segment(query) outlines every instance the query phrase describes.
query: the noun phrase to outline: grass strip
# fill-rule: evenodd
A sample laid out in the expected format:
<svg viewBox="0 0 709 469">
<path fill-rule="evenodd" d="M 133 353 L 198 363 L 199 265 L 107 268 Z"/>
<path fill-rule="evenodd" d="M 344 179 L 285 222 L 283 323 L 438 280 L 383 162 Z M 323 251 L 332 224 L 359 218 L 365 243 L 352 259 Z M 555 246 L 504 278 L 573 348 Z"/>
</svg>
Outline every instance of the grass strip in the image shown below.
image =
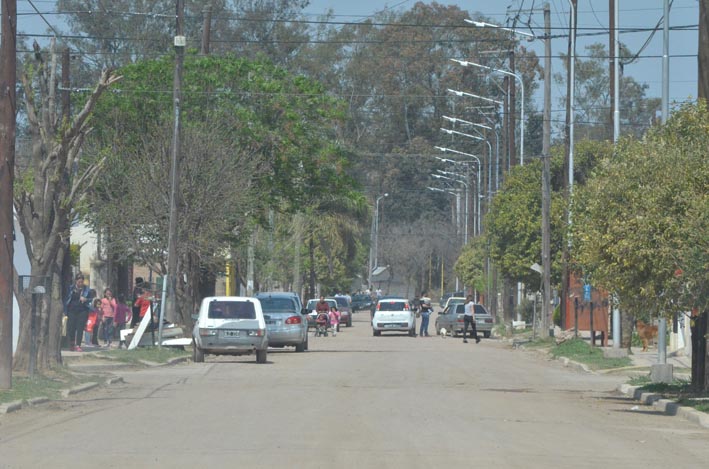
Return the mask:
<svg viewBox="0 0 709 469">
<path fill-rule="evenodd" d="M 629 366 L 633 363 L 629 357 L 609 358 L 605 357 L 601 348 L 593 347 L 582 339 L 572 339 L 564 342 L 551 348 L 550 353 L 555 357 L 565 357 L 571 360 L 585 364 L 594 369 L 607 369 L 625 367 Z"/>
<path fill-rule="evenodd" d="M 4 390 L 0 391 L 0 403 L 10 402 L 20 400 L 24 401 L 39 397 L 47 397 L 51 399 L 56 399 L 61 397 L 61 391 L 91 381 L 101 381 L 103 378 L 92 375 L 81 375 L 72 373 L 65 368 L 60 368 L 40 374 L 38 373 L 32 377 L 14 374 L 12 382 L 12 388 L 8 390 Z"/>
<path fill-rule="evenodd" d="M 141 366 L 143 361 L 161 364 L 167 363 L 171 359 L 190 356 L 185 350 L 167 347 L 140 347 L 132 350 L 122 349 L 107 350 L 95 354 L 95 357 L 113 360 L 118 362 Z"/>
</svg>

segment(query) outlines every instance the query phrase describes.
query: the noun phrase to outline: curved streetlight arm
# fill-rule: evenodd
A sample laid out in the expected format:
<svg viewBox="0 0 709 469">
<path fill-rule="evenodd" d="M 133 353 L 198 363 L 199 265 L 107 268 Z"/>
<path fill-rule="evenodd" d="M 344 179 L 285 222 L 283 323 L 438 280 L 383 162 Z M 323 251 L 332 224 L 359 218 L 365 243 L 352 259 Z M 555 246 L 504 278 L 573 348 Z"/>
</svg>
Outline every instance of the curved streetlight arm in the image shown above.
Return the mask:
<svg viewBox="0 0 709 469">
<path fill-rule="evenodd" d="M 489 23 L 480 21 L 476 21 L 468 19 L 464 19 L 464 21 L 477 27 L 486 28 L 491 28 L 498 29 L 514 33 L 523 36 L 527 37 L 529 42 L 536 39 L 536 35 L 520 31 L 515 29 Z"/>
<path fill-rule="evenodd" d="M 493 130 L 491 129 L 493 128 L 483 124 L 475 123 L 465 120 L 458 118 L 446 116 L 442 116 L 443 119 L 455 124 L 455 123 L 459 123 L 472 126 L 483 128 L 489 130 Z"/>
<path fill-rule="evenodd" d="M 524 83 L 521 75 L 516 74 L 506 70 L 498 69 L 472 62 L 456 59 L 450 59 L 453 61 L 463 66 L 472 66 L 514 77 L 520 83 L 521 97 L 521 107 L 520 130 L 520 165 L 524 166 L 524 139 L 525 103 Z"/>
<path fill-rule="evenodd" d="M 459 97 L 463 97 L 463 96 L 475 98 L 501 105 L 504 103 L 501 101 L 470 93 L 451 89 L 447 89 L 448 92 L 455 95 Z M 451 59 L 454 60 L 456 59 Z"/>
</svg>

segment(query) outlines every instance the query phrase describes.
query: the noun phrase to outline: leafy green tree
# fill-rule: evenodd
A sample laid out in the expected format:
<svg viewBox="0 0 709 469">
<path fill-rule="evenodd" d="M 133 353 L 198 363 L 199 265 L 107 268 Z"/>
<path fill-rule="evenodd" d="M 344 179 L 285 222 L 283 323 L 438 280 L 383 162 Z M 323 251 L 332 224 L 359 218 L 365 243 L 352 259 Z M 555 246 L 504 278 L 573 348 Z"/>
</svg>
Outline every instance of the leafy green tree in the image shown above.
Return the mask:
<svg viewBox="0 0 709 469">
<path fill-rule="evenodd" d="M 268 62 L 210 56 L 200 57 L 189 55 L 185 61 L 184 86 L 182 106 L 186 142 L 182 164 L 179 200 L 178 273 L 192 268 L 186 283 L 179 274 L 178 293 L 183 299 L 176 321 L 188 325 L 193 300 L 194 280 L 200 267 L 213 267 L 234 246 L 238 245 L 254 228 L 253 220 L 264 223 L 270 209 L 294 213 L 316 205 L 328 211 L 330 198 L 352 193 L 352 181 L 347 177 L 348 155 L 336 143 L 338 125 L 342 117 L 340 103 L 324 94 L 320 84 L 301 76 L 294 76 Z M 165 127 L 171 124 L 172 59 L 163 58 L 129 65 L 121 69 L 125 80 L 121 89 L 107 99 L 96 118 L 92 150 L 94 155 L 109 155 L 105 171 L 84 217 L 96 230 L 109 229 L 109 244 L 116 252 L 154 266 L 158 272 L 164 272 L 163 248 L 166 244 L 168 188 L 170 133 Z M 130 199 L 130 212 L 125 204 Z"/>
<path fill-rule="evenodd" d="M 576 134 L 578 139 L 612 139 L 612 128 L 610 124 L 610 113 L 612 96 L 610 96 L 610 81 L 608 67 L 608 52 L 604 44 L 595 43 L 585 47 L 588 59 L 576 59 L 576 85 L 575 108 L 577 114 Z M 621 66 L 620 87 L 620 119 L 621 133 L 638 137 L 644 134 L 653 124 L 660 106 L 660 99 L 645 96 L 650 85 L 639 82 L 631 76 L 623 76 Z M 634 55 L 627 47 L 621 44 L 621 62 L 629 60 Z M 566 75 L 555 74 L 556 83 L 566 83 Z M 566 98 L 560 98 L 562 107 L 566 105 Z M 568 60 L 563 62 L 567 66 Z"/>
<path fill-rule="evenodd" d="M 621 306 L 637 316 L 651 315 L 655 317 L 695 309 L 704 316 L 708 313 L 707 288 L 705 267 L 709 261 L 705 227 L 709 207 L 706 203 L 709 184 L 709 174 L 706 163 L 706 148 L 709 143 L 709 113 L 704 103 L 697 105 L 686 105 L 674 114 L 665 126 L 653 128 L 642 141 L 627 139 L 619 145 L 613 157 L 605 160 L 597 168 L 587 185 L 575 198 L 577 229 L 574 233 L 578 260 L 597 284 L 619 295 Z M 704 364 L 693 368 L 693 379 L 704 369 Z M 707 381 L 694 383 L 706 389 Z"/>
</svg>

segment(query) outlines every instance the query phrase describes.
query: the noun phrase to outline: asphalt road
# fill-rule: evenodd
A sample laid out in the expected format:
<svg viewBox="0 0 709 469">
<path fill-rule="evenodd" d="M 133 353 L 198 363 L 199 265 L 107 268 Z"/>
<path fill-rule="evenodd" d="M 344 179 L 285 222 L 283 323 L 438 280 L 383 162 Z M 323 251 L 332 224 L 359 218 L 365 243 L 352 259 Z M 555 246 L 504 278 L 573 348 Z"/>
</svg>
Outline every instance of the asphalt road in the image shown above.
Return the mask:
<svg viewBox="0 0 709 469">
<path fill-rule="evenodd" d="M 683 468 L 707 467 L 709 459 L 709 432 L 678 418 L 656 414 L 650 410 L 632 411 L 633 403 L 616 395 L 614 389 L 623 378 L 583 374 L 571 371 L 528 352 L 513 350 L 495 339 L 463 344 L 461 339 L 412 338 L 401 335 L 372 336 L 367 313 L 357 313 L 354 326 L 335 337 L 310 338 L 310 352 L 299 354 L 290 351 L 271 351 L 267 365 L 257 365 L 252 357 L 207 357 L 207 362 L 123 373 L 126 383 L 0 417 L 0 468 L 138 468 L 142 467 L 317 468 L 428 468 L 451 467 L 544 468 L 556 467 Z"/>
</svg>

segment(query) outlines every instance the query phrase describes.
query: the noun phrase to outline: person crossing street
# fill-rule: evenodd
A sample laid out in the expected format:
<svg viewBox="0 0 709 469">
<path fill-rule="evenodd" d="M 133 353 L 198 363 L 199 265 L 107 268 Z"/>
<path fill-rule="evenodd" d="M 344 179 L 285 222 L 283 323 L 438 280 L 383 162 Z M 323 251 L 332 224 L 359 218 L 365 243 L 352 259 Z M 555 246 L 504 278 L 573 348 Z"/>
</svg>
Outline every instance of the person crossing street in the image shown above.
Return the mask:
<svg viewBox="0 0 709 469">
<path fill-rule="evenodd" d="M 480 339 L 478 336 L 476 327 L 476 323 L 474 313 L 474 306 L 475 306 L 472 295 L 468 295 L 466 301 L 464 308 L 464 321 L 463 340 L 464 344 L 468 342 L 466 336 L 469 325 L 471 326 L 471 337 L 475 338 L 476 343 L 480 343 Z"/>
</svg>

